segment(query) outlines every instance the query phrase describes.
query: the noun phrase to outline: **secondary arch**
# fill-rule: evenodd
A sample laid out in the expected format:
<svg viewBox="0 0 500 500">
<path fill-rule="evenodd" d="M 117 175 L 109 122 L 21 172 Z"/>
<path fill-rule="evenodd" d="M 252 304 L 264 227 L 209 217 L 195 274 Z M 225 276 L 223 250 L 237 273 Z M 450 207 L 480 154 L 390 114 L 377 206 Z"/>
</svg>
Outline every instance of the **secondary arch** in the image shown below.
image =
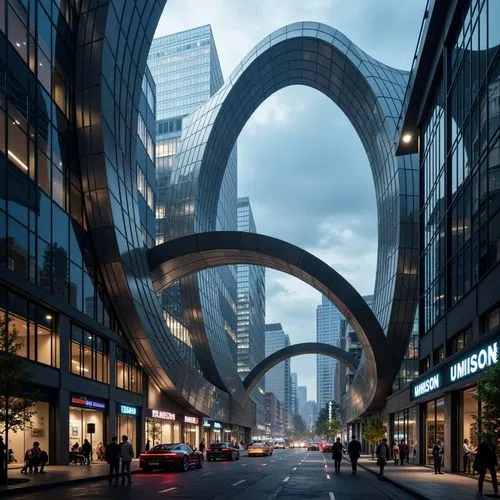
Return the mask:
<svg viewBox="0 0 500 500">
<path fill-rule="evenodd" d="M 348 352 L 338 347 L 323 343 L 313 342 L 301 343 L 288 346 L 277 351 L 267 357 L 255 366 L 244 379 L 243 384 L 246 390 L 250 392 L 254 389 L 259 380 L 270 370 L 276 365 L 289 358 L 307 354 L 319 354 L 332 357 L 342 362 L 355 371 L 357 368 L 358 363 L 355 357 Z"/>
</svg>

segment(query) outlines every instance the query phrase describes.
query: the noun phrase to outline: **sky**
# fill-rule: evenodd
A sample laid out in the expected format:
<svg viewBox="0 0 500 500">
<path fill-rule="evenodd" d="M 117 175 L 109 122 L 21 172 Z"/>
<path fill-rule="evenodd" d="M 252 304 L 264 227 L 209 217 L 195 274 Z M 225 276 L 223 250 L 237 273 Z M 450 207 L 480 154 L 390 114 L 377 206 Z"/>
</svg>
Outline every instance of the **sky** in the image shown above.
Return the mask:
<svg viewBox="0 0 500 500">
<path fill-rule="evenodd" d="M 279 238 L 301 247 L 322 259 L 342 275 L 363 295 L 373 293 L 377 254 L 377 220 L 373 180 L 365 151 L 351 124 L 337 105 L 315 90 L 300 86 L 292 86 L 277 92 L 261 105 L 247 123 L 238 140 L 238 196 L 250 196 L 258 232 Z M 399 0 L 168 0 L 155 35 L 162 36 L 206 24 L 212 26 L 223 74 L 226 79 L 242 59 L 259 41 L 275 30 L 287 24 L 300 21 L 318 21 L 336 28 L 367 53 L 384 63 L 400 69 L 410 69 L 423 16 L 426 0 L 403 2 Z M 320 293 L 293 277 L 271 270 L 266 270 L 266 323 L 281 322 L 292 344 L 316 340 L 316 306 L 321 303 Z M 291 370 L 298 373 L 298 385 L 307 385 L 308 399 L 316 399 L 316 355 L 292 357 Z"/>
</svg>

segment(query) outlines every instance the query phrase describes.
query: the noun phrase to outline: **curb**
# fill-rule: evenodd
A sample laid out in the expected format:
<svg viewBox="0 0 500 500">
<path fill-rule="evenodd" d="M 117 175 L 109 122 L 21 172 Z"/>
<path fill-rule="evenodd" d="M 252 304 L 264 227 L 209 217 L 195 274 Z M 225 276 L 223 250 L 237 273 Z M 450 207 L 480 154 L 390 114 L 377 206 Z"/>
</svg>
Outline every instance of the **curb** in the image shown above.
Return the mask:
<svg viewBox="0 0 500 500">
<path fill-rule="evenodd" d="M 383 481 L 387 482 L 421 500 L 429 500 L 429 498 L 421 494 L 421 493 L 414 489 L 404 485 L 403 484 L 392 479 L 384 475 Z M 358 466 L 367 471 L 378 477 L 378 473 L 370 468 L 364 465 L 358 461 Z"/>
<path fill-rule="evenodd" d="M 106 479 L 110 476 L 107 474 L 100 475 L 70 479 L 49 483 L 32 485 L 4 490 L 0 490 L 1 497 L 19 495 L 26 493 L 51 489 L 69 485 L 75 485 Z M 140 468 L 130 472 L 133 475 L 140 472 Z"/>
</svg>

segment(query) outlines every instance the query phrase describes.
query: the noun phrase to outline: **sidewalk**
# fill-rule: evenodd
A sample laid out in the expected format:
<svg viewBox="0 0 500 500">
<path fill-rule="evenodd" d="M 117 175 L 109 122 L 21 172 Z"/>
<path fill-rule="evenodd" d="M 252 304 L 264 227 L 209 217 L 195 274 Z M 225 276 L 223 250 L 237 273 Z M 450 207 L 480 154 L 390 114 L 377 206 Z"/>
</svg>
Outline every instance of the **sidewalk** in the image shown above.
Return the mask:
<svg viewBox="0 0 500 500">
<path fill-rule="evenodd" d="M 424 466 L 412 465 L 394 466 L 392 461 L 389 461 L 384 470 L 384 476 L 386 480 L 405 490 L 418 498 L 433 500 L 434 499 L 453 498 L 458 500 L 477 498 L 477 476 L 471 477 L 450 473 L 446 473 L 442 475 L 435 475 L 433 469 Z M 358 465 L 371 472 L 378 475 L 379 468 L 376 464 L 376 460 L 372 460 L 370 456 L 363 456 L 358 460 Z M 490 494 L 494 494 L 491 482 L 485 481 L 483 491 L 486 497 Z"/>
<path fill-rule="evenodd" d="M 4 496 L 30 492 L 31 491 L 71 484 L 108 478 L 109 464 L 104 463 L 94 463 L 89 466 L 74 465 L 60 466 L 52 465 L 45 466 L 45 473 L 31 474 L 21 474 L 20 469 L 14 468 L 9 470 L 9 479 L 21 479 L 26 481 L 15 484 L 11 484 L 7 486 L 0 486 L 0 497 Z M 134 474 L 139 468 L 139 464 L 138 460 L 133 460 L 131 466 L 131 470 Z"/>
</svg>

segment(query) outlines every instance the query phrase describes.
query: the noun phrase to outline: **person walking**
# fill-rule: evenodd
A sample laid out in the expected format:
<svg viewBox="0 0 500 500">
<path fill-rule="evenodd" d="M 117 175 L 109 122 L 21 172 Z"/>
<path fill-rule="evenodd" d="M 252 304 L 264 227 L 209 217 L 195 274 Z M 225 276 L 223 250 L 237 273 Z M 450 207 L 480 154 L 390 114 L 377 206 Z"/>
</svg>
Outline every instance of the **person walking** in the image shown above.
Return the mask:
<svg viewBox="0 0 500 500">
<path fill-rule="evenodd" d="M 471 457 L 472 449 L 469 443 L 469 439 L 464 439 L 463 444 L 463 460 L 464 474 L 471 474 Z"/>
<path fill-rule="evenodd" d="M 432 448 L 432 453 L 434 462 L 434 466 L 435 474 L 444 474 L 441 470 L 442 463 L 443 449 L 440 438 L 438 439 Z"/>
<path fill-rule="evenodd" d="M 146 443 L 145 450 L 146 451 L 150 451 L 150 440 L 148 439 Z"/>
<path fill-rule="evenodd" d="M 84 458 L 84 462 L 87 466 L 91 464 L 91 456 L 92 448 L 90 443 L 88 439 L 84 439 L 84 442 L 81 448 L 81 452 Z"/>
<path fill-rule="evenodd" d="M 356 436 L 354 434 L 348 446 L 348 452 L 351 462 L 352 469 L 352 473 L 355 474 L 357 470 L 357 463 L 360 456 L 361 450 L 361 444 L 360 442 L 356 440 Z"/>
<path fill-rule="evenodd" d="M 342 459 L 343 446 L 339 437 L 338 436 L 335 442 L 332 447 L 332 458 L 334 461 L 335 468 L 335 472 L 338 473 L 340 472 L 341 463 Z"/>
<path fill-rule="evenodd" d="M 477 454 L 475 460 L 475 469 L 479 471 L 478 488 L 478 492 L 481 496 L 483 492 L 483 485 L 486 471 L 489 470 L 491 477 L 495 496 L 498 496 L 498 486 L 496 470 L 498 463 L 495 446 L 492 437 L 489 433 L 478 447 Z"/>
<path fill-rule="evenodd" d="M 387 438 L 383 438 L 381 444 L 380 442 L 376 449 L 377 463 L 379 467 L 379 474 L 378 476 L 381 480 L 384 476 L 384 469 L 386 464 L 390 458 L 390 451 Z"/>
<path fill-rule="evenodd" d="M 113 435 L 111 442 L 106 446 L 104 455 L 106 461 L 109 465 L 109 475 L 108 479 L 110 484 L 112 484 L 114 478 L 116 486 L 118 484 L 119 478 L 119 469 L 121 450 L 120 446 L 117 441 L 117 437 Z"/>
<path fill-rule="evenodd" d="M 398 466 L 399 465 L 400 451 L 399 447 L 396 441 L 395 440 L 392 449 L 392 455 L 394 462 L 394 466 Z"/>
<path fill-rule="evenodd" d="M 125 475 L 127 475 L 128 483 L 130 486 L 131 482 L 131 472 L 130 468 L 132 459 L 134 457 L 134 453 L 133 448 L 126 435 L 122 435 L 122 442 L 120 446 L 121 466 L 121 473 L 122 477 L 121 482 L 123 485 L 125 482 Z"/>
<path fill-rule="evenodd" d="M 199 444 L 199 451 L 203 454 L 205 451 L 205 442 L 203 438 Z"/>
<path fill-rule="evenodd" d="M 405 439 L 401 439 L 399 447 L 400 460 L 400 464 L 403 465 L 404 463 L 405 458 L 408 464 L 409 462 L 409 450 L 408 443 L 407 445 Z"/>
</svg>

